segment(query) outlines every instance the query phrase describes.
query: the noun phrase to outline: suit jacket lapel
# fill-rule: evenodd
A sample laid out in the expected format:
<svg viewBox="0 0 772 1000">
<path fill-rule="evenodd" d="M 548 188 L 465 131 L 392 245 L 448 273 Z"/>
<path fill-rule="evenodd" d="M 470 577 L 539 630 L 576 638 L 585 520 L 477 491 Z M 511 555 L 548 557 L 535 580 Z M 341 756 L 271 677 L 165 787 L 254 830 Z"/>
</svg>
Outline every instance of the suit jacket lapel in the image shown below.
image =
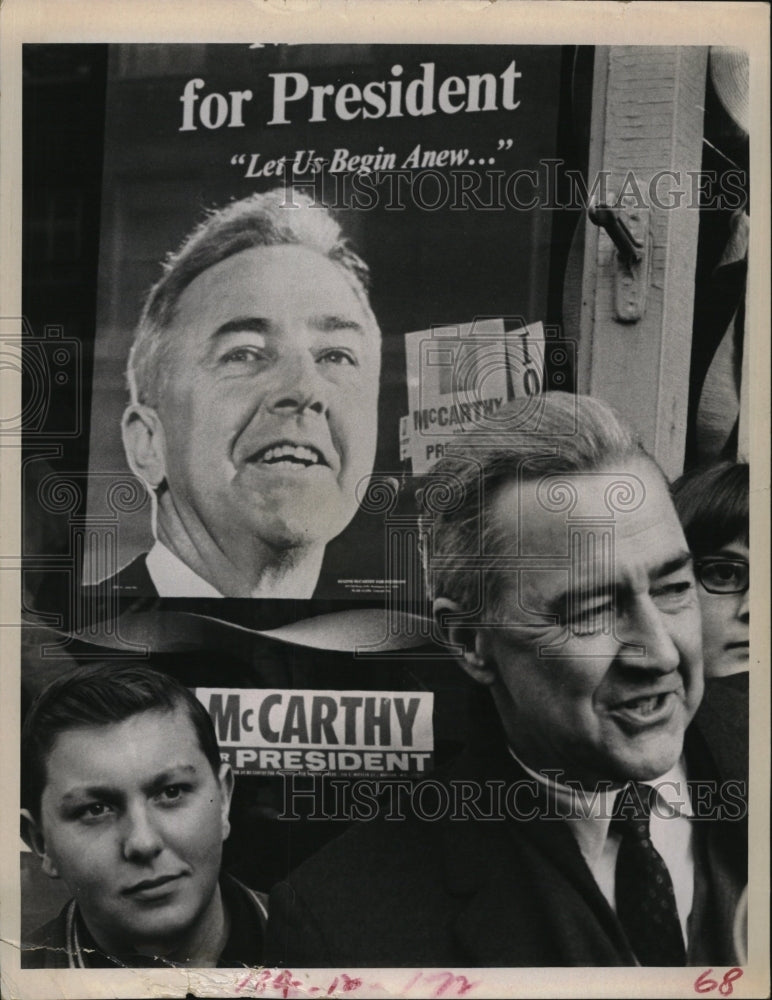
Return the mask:
<svg viewBox="0 0 772 1000">
<path fill-rule="evenodd" d="M 456 920 L 455 930 L 461 950 L 469 956 L 469 962 L 489 966 L 537 964 L 548 965 L 627 965 L 636 963 L 619 924 L 587 866 L 567 823 L 548 814 L 543 789 L 518 767 L 504 748 L 492 753 L 474 746 L 454 770 L 454 776 L 503 781 L 505 789 L 515 782 L 525 782 L 523 794 L 518 796 L 518 806 L 526 815 L 535 809 L 537 813 L 532 819 L 479 819 L 449 823 L 445 830 L 444 857 L 448 885 L 452 894 L 468 897 Z"/>
</svg>

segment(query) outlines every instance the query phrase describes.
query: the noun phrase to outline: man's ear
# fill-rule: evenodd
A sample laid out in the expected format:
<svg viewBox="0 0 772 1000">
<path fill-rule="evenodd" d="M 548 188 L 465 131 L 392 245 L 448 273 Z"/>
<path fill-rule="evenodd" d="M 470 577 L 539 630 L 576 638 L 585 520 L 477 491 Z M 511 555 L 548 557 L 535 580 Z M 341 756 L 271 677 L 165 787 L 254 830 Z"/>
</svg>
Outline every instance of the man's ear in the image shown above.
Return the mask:
<svg viewBox="0 0 772 1000">
<path fill-rule="evenodd" d="M 442 597 L 434 599 L 433 614 L 439 628 L 449 643 L 461 647 L 461 654 L 457 656 L 457 660 L 468 675 L 479 684 L 492 685 L 498 677 L 494 661 L 485 655 L 485 644 L 480 628 L 452 622 L 453 617 L 463 614 L 463 610 L 459 604 L 447 598 Z"/>
<path fill-rule="evenodd" d="M 151 407 L 136 403 L 128 406 L 124 413 L 122 421 L 122 434 L 124 447 L 128 463 L 133 472 L 154 490 L 160 486 L 166 477 L 165 438 L 163 427 L 156 411 Z"/>
<path fill-rule="evenodd" d="M 221 793 L 221 808 L 222 838 L 224 842 L 230 834 L 229 812 L 234 786 L 234 776 L 229 763 L 222 762 L 219 769 L 218 780 Z"/>
<path fill-rule="evenodd" d="M 20 817 L 22 838 L 27 845 L 41 860 L 43 872 L 52 879 L 56 879 L 60 877 L 57 869 L 52 859 L 46 849 L 45 840 L 40 825 L 27 809 L 22 809 Z"/>
</svg>

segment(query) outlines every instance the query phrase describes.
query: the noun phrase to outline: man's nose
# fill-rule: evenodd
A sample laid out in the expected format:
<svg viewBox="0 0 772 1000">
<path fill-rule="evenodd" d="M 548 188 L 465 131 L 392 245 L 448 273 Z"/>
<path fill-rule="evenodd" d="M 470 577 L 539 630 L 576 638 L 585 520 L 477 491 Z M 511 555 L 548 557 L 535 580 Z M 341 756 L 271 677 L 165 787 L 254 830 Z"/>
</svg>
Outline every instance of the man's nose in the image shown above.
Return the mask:
<svg viewBox="0 0 772 1000">
<path fill-rule="evenodd" d="M 749 591 L 747 588 L 740 596 L 740 601 L 738 606 L 737 615 L 738 619 L 746 623 L 749 623 Z"/>
<path fill-rule="evenodd" d="M 626 667 L 638 667 L 663 673 L 669 673 L 677 669 L 681 662 L 681 654 L 669 627 L 673 617 L 662 613 L 648 594 L 635 601 L 626 618 L 626 623 L 622 628 L 619 637 L 625 643 L 619 653 Z"/>
<path fill-rule="evenodd" d="M 273 374 L 274 378 L 266 402 L 269 410 L 289 413 L 311 411 L 321 415 L 327 412 L 329 384 L 322 374 L 319 366 L 313 357 L 305 352 L 298 352 L 287 356 L 275 366 Z"/>
<path fill-rule="evenodd" d="M 151 860 L 163 850 L 163 840 L 147 805 L 143 803 L 132 806 L 128 809 L 123 819 L 123 825 L 122 852 L 125 859 L 131 861 L 144 861 Z"/>
</svg>

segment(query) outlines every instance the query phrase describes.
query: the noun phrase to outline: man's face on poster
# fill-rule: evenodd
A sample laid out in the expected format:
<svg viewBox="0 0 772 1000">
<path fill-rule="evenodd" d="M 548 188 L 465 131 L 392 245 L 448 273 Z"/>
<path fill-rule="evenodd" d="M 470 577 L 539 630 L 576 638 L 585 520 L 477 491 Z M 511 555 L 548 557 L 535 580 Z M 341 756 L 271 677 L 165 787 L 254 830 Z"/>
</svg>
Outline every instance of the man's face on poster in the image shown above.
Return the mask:
<svg viewBox="0 0 772 1000">
<path fill-rule="evenodd" d="M 377 407 L 380 365 L 380 334 L 344 269 L 317 252 L 297 244 L 247 249 L 200 273 L 181 294 L 170 329 L 157 412 L 161 427 L 163 472 L 175 513 L 193 539 L 202 530 L 224 551 L 248 536 L 278 549 L 325 543 L 345 529 L 357 509 L 356 485 L 372 472 L 377 436 Z"/>
</svg>

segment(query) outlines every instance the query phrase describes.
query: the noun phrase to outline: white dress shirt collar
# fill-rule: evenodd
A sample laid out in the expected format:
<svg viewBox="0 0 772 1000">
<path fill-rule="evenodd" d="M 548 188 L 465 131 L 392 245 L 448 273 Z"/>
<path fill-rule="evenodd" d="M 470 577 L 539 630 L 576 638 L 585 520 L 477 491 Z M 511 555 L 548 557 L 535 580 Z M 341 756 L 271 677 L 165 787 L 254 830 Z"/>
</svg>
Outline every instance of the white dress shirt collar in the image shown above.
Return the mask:
<svg viewBox="0 0 772 1000">
<path fill-rule="evenodd" d="M 215 597 L 219 598 L 223 596 L 218 590 L 197 574 L 157 539 L 146 557 L 147 570 L 160 597 Z"/>
<path fill-rule="evenodd" d="M 555 814 L 562 816 L 569 827 L 596 882 L 611 908 L 616 912 L 615 889 L 615 869 L 620 840 L 618 834 L 609 831 L 615 800 L 623 788 L 606 788 L 590 791 L 577 786 L 569 786 L 531 769 L 521 761 L 510 747 L 510 753 L 519 766 L 532 778 L 547 789 Z M 660 777 L 643 782 L 658 789 L 650 820 L 650 834 L 652 843 L 666 864 L 673 882 L 677 909 L 684 938 L 688 943 L 688 919 L 692 909 L 694 886 L 694 864 L 691 818 L 693 814 L 688 788 L 685 763 L 682 757 L 673 767 Z"/>
</svg>

